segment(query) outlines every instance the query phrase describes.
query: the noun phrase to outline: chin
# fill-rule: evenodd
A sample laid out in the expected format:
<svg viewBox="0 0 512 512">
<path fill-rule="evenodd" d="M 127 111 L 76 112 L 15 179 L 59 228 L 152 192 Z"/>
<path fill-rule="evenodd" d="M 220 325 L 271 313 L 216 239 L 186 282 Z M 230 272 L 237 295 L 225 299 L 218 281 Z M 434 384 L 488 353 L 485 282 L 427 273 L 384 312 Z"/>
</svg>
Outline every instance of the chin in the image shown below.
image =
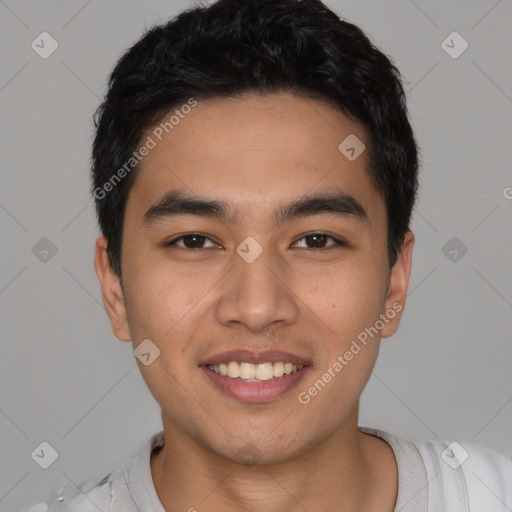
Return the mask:
<svg viewBox="0 0 512 512">
<path fill-rule="evenodd" d="M 299 446 L 294 436 L 283 436 L 282 434 L 277 438 L 270 439 L 268 433 L 271 429 L 266 433 L 261 435 L 261 437 L 254 435 L 254 432 L 244 436 L 244 439 L 233 439 L 227 440 L 226 444 L 216 446 L 211 444 L 209 448 L 219 456 L 232 462 L 249 466 L 268 464 L 278 464 L 294 458 L 300 455 L 303 447 Z M 287 438 L 292 441 L 286 442 Z"/>
</svg>

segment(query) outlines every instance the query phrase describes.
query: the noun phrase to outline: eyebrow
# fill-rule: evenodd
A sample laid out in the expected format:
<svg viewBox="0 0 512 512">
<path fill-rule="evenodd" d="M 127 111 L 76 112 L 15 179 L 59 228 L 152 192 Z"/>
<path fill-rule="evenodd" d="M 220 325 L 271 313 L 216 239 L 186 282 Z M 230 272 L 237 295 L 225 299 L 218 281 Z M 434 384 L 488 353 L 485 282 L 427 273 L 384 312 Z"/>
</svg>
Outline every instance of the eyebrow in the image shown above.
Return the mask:
<svg viewBox="0 0 512 512">
<path fill-rule="evenodd" d="M 236 222 L 239 216 L 238 212 L 225 202 L 189 196 L 185 192 L 178 190 L 171 190 L 162 197 L 145 212 L 141 225 L 148 226 L 158 221 L 178 216 L 191 215 L 227 222 Z M 331 192 L 318 195 L 305 196 L 297 200 L 280 205 L 274 212 L 273 219 L 276 224 L 287 222 L 292 220 L 316 215 L 329 214 L 364 221 L 368 221 L 367 213 L 361 204 L 352 196 L 343 192 Z"/>
</svg>

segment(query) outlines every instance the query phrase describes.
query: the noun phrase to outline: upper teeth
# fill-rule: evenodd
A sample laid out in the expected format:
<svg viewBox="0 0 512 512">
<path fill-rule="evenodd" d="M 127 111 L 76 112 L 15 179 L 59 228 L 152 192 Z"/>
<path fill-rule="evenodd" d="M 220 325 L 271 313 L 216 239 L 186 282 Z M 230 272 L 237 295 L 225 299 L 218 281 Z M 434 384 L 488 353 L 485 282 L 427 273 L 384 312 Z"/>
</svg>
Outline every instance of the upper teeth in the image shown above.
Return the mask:
<svg viewBox="0 0 512 512">
<path fill-rule="evenodd" d="M 272 363 L 268 362 L 256 364 L 244 362 L 239 363 L 235 361 L 231 361 L 228 363 L 223 363 L 212 365 L 207 365 L 207 368 L 219 374 L 233 378 L 239 378 L 252 381 L 262 381 L 271 379 L 275 377 L 281 377 L 285 374 L 290 374 L 302 369 L 304 365 L 295 365 L 289 362 L 285 363 L 281 362 Z"/>
</svg>

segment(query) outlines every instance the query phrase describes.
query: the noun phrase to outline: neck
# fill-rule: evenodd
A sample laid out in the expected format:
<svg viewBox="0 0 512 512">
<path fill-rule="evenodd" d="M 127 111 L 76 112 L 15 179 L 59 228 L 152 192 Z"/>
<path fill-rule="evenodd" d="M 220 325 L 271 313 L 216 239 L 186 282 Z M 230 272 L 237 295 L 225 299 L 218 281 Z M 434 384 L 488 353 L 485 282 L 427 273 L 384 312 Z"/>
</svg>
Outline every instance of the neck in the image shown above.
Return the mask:
<svg viewBox="0 0 512 512">
<path fill-rule="evenodd" d="M 222 457 L 208 449 L 164 419 L 165 446 L 151 456 L 151 470 L 158 497 L 167 512 L 190 510 L 213 512 L 231 510 L 278 512 L 285 510 L 292 512 L 318 512 L 328 510 L 343 512 L 367 511 L 392 512 L 396 501 L 398 482 L 398 477 L 395 457 L 390 447 L 383 440 L 357 431 L 357 410 L 355 417 L 320 442 L 293 459 L 271 464 L 244 465 Z"/>
</svg>

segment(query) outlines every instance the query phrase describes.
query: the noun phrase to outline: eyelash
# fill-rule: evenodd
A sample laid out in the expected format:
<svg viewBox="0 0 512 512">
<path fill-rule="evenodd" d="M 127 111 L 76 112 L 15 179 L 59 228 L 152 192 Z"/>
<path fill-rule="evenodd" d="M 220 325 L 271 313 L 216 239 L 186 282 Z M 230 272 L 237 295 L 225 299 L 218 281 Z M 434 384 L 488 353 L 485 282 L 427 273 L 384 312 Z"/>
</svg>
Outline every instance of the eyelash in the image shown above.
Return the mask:
<svg viewBox="0 0 512 512">
<path fill-rule="evenodd" d="M 336 243 L 326 248 L 318 249 L 308 249 L 312 252 L 321 253 L 327 252 L 333 248 L 347 246 L 347 244 L 340 240 L 332 236 L 325 233 L 319 232 L 312 232 L 304 235 L 299 238 L 295 243 L 295 244 L 304 239 L 316 235 L 325 236 L 329 238 Z M 191 251 L 195 252 L 208 249 L 209 248 L 200 248 L 192 249 L 176 245 L 176 242 L 181 240 L 187 237 L 191 237 L 195 236 L 204 238 L 213 242 L 209 237 L 200 233 L 192 232 L 194 233 L 187 233 L 165 243 L 164 246 L 167 247 L 171 247 L 173 246 L 181 250 L 187 251 Z"/>
</svg>

